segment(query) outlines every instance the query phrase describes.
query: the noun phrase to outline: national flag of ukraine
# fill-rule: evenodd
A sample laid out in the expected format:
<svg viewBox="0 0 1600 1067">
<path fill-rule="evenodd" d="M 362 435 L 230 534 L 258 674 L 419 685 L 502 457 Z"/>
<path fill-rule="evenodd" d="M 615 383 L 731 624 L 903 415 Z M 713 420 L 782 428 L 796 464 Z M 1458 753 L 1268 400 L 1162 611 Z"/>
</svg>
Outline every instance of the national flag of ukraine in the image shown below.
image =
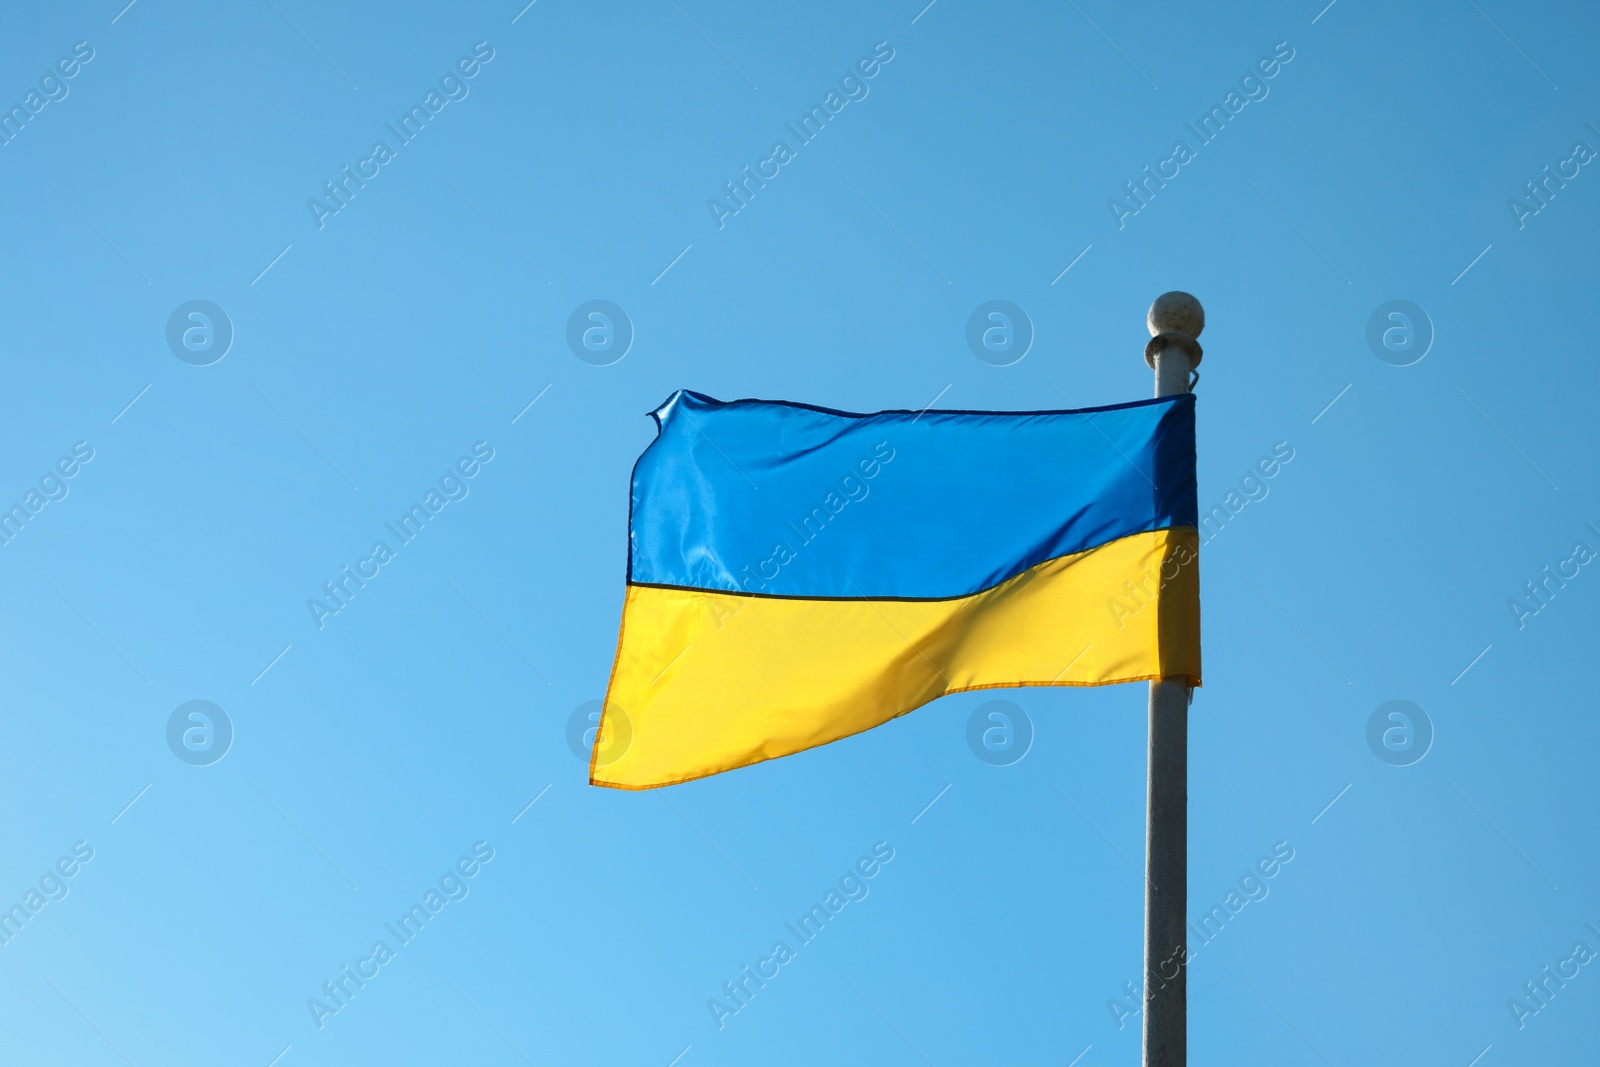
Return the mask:
<svg viewBox="0 0 1600 1067">
<path fill-rule="evenodd" d="M 616 658 L 591 761 L 591 784 L 629 789 L 664 786 L 791 754 L 872 728 L 950 692 L 1019 686 L 1098 685 L 1162 678 L 1201 684 L 1193 396 L 1188 394 L 1102 408 L 1042 412 L 890 411 L 861 415 L 784 402 L 719 400 L 680 390 L 653 413 L 660 431 L 633 470 L 627 591 Z"/>
</svg>

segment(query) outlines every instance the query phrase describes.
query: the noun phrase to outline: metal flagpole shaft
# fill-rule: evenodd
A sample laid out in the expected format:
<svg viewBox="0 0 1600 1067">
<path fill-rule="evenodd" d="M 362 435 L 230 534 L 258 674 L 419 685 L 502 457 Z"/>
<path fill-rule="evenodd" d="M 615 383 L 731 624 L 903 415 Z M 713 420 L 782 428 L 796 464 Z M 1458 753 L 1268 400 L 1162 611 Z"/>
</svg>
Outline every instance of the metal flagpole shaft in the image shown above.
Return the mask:
<svg viewBox="0 0 1600 1067">
<path fill-rule="evenodd" d="M 1187 772 L 1188 705 L 1191 690 L 1182 683 L 1162 680 L 1149 683 L 1149 709 L 1143 1020 L 1143 1064 L 1147 1067 L 1186 1067 L 1186 1036 Z M 1204 326 L 1204 312 L 1196 298 L 1181 292 L 1170 292 L 1158 297 L 1149 310 L 1148 323 L 1152 338 L 1146 349 L 1146 360 L 1154 370 L 1156 397 L 1187 393 L 1202 353 L 1196 338 Z"/>
</svg>

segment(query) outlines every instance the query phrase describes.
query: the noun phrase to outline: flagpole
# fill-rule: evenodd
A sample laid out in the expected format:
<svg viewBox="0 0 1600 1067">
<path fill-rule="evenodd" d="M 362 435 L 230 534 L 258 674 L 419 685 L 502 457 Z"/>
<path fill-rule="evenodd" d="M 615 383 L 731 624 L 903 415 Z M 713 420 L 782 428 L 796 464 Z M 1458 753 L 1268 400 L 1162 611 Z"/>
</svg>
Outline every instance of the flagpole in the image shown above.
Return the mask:
<svg viewBox="0 0 1600 1067">
<path fill-rule="evenodd" d="M 1187 756 L 1189 687 L 1179 682 L 1159 680 L 1149 684 L 1149 703 L 1143 1024 L 1143 1067 L 1186 1067 L 1187 1045 L 1186 1021 L 1187 791 Z M 1155 299 L 1147 315 L 1151 338 L 1144 355 L 1154 373 L 1155 397 L 1187 393 L 1202 353 L 1196 337 L 1204 327 L 1204 310 L 1192 295 L 1171 291 Z"/>
</svg>

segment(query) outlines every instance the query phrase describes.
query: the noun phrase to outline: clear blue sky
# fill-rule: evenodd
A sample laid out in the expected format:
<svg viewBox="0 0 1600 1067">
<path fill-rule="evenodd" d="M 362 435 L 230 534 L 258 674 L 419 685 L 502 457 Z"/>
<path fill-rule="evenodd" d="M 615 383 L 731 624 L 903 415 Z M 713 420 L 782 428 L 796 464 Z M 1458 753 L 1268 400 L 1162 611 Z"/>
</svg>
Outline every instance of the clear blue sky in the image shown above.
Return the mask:
<svg viewBox="0 0 1600 1067">
<path fill-rule="evenodd" d="M 1189 982 L 1194 1062 L 1574 1064 L 1593 1053 L 1600 964 L 1569 962 L 1580 939 L 1600 952 L 1593 695 L 1600 570 L 1573 549 L 1600 550 L 1591 327 L 1600 190 L 1600 91 L 1592 7 L 1479 0 L 1404 10 L 1352 0 L 1223 5 L 733 4 L 704 0 L 365 5 L 94 3 L 10 11 L 0 34 L 6 386 L 0 396 L 0 504 L 22 506 L 0 547 L 6 728 L 0 755 L 0 904 L 24 907 L 0 948 L 0 1061 L 118 1065 L 419 1063 L 794 1064 L 1137 1064 L 1139 1024 L 1107 1004 L 1140 974 L 1145 687 L 957 695 L 845 743 L 669 790 L 632 794 L 590 789 L 568 720 L 604 690 L 622 604 L 628 475 L 666 391 L 780 398 L 851 409 L 1088 407 L 1148 396 L 1144 310 L 1165 289 L 1195 292 L 1209 313 L 1198 405 L 1201 506 L 1218 505 L 1275 446 L 1293 451 L 1202 551 L 1206 683 L 1192 710 L 1190 914 L 1209 912 L 1274 847 L 1293 854 L 1196 956 Z M 968 749 L 968 718 L 989 699 L 1011 699 L 1035 731 L 1021 761 L 992 767 Z M 979 359 L 966 342 L 968 316 L 990 299 L 1023 308 L 1035 336 L 1024 359 Z M 1385 762 L 1368 743 L 1369 719 L 1393 699 L 1423 708 L 1434 737 L 1420 762 Z M 881 841 L 894 855 L 809 945 L 784 930 Z M 573 354 L 568 317 L 593 299 L 621 307 L 633 331 L 624 359 Z M 782 939 L 796 955 L 720 1030 L 706 1004 Z M 1368 319 L 1395 299 L 1423 309 L 1432 345 L 1378 358 Z M 373 975 L 319 1025 L 307 1003 L 348 968 Z M 222 760 L 184 711 L 191 700 L 222 708 L 233 734 Z M 307 608 L 347 566 L 372 575 L 335 615 Z M 409 944 L 386 930 L 433 887 L 446 902 Z M 433 489 L 441 509 L 409 544 L 385 530 Z M 747 166 L 771 175 L 744 205 L 707 206 Z M 808 144 L 788 128 L 838 87 L 839 110 Z M 1518 616 L 1509 604 L 1547 565 L 1570 576 Z M 1518 214 L 1507 203 L 1548 167 L 1566 183 Z M 1108 206 L 1147 167 L 1170 177 L 1144 201 Z M 221 322 L 186 318 L 197 299 L 226 314 L 232 343 L 217 361 Z M 1189 129 L 1216 106 L 1230 118 L 1208 144 Z M 431 116 L 409 143 L 392 131 L 416 104 Z M 324 187 L 365 172 L 341 206 Z"/>
</svg>

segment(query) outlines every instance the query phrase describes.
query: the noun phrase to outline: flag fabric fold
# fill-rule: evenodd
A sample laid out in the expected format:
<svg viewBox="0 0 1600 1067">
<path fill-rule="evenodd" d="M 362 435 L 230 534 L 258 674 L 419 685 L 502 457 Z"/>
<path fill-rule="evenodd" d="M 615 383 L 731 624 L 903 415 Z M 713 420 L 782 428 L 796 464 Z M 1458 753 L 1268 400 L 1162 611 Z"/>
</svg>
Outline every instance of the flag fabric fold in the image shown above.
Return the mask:
<svg viewBox="0 0 1600 1067">
<path fill-rule="evenodd" d="M 876 726 L 947 693 L 984 688 L 1110 684 L 1164 677 L 1200 685 L 1198 551 L 1192 394 L 1082 410 L 1028 412 L 890 411 L 861 415 L 784 402 L 719 400 L 680 390 L 653 413 L 659 433 L 637 462 L 632 479 L 627 590 L 617 652 L 591 759 L 590 783 L 631 790 L 674 784 L 815 747 Z"/>
</svg>

